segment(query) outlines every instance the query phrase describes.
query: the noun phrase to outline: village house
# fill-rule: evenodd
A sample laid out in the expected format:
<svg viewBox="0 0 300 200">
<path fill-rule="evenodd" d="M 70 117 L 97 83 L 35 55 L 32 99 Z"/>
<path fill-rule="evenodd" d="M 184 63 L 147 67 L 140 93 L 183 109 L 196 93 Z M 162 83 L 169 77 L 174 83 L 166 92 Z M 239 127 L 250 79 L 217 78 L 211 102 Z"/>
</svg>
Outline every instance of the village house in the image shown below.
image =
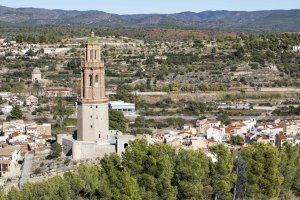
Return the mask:
<svg viewBox="0 0 300 200">
<path fill-rule="evenodd" d="M 196 123 L 196 128 L 198 132 L 198 133 L 202 134 L 206 134 L 208 128 L 211 127 L 219 127 L 221 124 L 221 122 L 215 119 L 204 119 L 200 120 L 197 120 Z"/>
<path fill-rule="evenodd" d="M 6 143 L 9 138 L 9 136 L 0 136 L 0 145 L 1 143 L 0 148 L 2 147 L 2 144 Z"/>
<path fill-rule="evenodd" d="M 8 114 L 12 111 L 13 107 L 13 106 L 6 104 L 0 106 L 2 114 L 3 113 L 4 114 Z"/>
<path fill-rule="evenodd" d="M 192 150 L 207 149 L 208 147 L 208 140 L 204 137 L 192 137 L 190 141 L 191 141 L 191 143 L 190 147 Z"/>
<path fill-rule="evenodd" d="M 29 135 L 35 136 L 42 135 L 51 135 L 51 124 L 49 123 L 44 123 L 40 125 L 35 124 L 37 123 L 32 123 L 30 124 L 26 124 L 26 134 Z"/>
<path fill-rule="evenodd" d="M 42 75 L 40 69 L 37 67 L 35 67 L 32 73 L 32 82 L 40 81 L 42 79 Z"/>
<path fill-rule="evenodd" d="M 194 136 L 198 133 L 197 132 L 196 128 L 189 126 L 185 126 L 184 125 L 183 130 L 178 134 L 184 137 L 193 136 Z"/>
<path fill-rule="evenodd" d="M 39 145 L 46 145 L 49 140 L 54 141 L 57 139 L 51 135 L 44 134 L 40 134 L 38 135 L 34 137 L 33 136 L 33 140 L 34 144 Z"/>
<path fill-rule="evenodd" d="M 179 132 L 169 131 L 170 132 L 166 134 L 162 134 L 162 140 L 166 143 L 170 143 L 168 142 L 172 141 L 176 139 L 178 139 L 182 140 L 182 136 L 178 134 L 180 133 Z"/>
<path fill-rule="evenodd" d="M 299 132 L 299 128 L 297 124 L 293 121 L 289 121 L 285 120 L 284 121 L 280 121 L 278 124 L 278 126 L 283 127 L 283 132 L 287 134 L 286 135 L 290 136 L 294 136 L 298 134 Z"/>
<path fill-rule="evenodd" d="M 15 132 L 22 134 L 26 133 L 25 132 L 25 124 L 23 120 L 15 120 L 13 121 L 7 122 L 3 122 L 2 129 L 2 134 L 5 135 L 10 135 Z"/>
<path fill-rule="evenodd" d="M 24 103 L 22 100 L 21 101 L 17 95 L 15 95 L 11 97 L 9 101 L 10 102 L 14 105 L 17 105 L 22 106 Z"/>
<path fill-rule="evenodd" d="M 125 101 L 110 101 L 109 104 L 109 108 L 111 109 L 120 111 L 124 113 L 125 114 L 130 115 L 134 115 L 135 113 L 135 104 L 131 103 L 123 102 Z"/>
<path fill-rule="evenodd" d="M 32 95 L 26 98 L 26 106 L 37 106 L 38 104 L 38 98 Z"/>
<path fill-rule="evenodd" d="M 72 92 L 71 88 L 50 88 L 46 90 L 45 95 L 47 97 L 70 97 L 72 96 Z"/>
<path fill-rule="evenodd" d="M 63 54 L 67 53 L 70 49 L 71 48 L 62 47 L 64 48 L 44 48 L 44 54 L 50 54 L 48 55 L 55 54 Z"/>
<path fill-rule="evenodd" d="M 167 144 L 168 144 L 173 147 L 176 148 L 181 148 L 182 146 L 182 140 L 178 138 L 176 138 L 172 139 L 172 140 L 167 142 Z"/>
<path fill-rule="evenodd" d="M 8 92 L 0 92 L 0 98 L 3 100 L 9 101 L 11 99 L 12 93 Z"/>
<path fill-rule="evenodd" d="M 25 145 L 29 142 L 31 141 L 31 137 L 27 135 L 21 134 L 17 132 L 15 132 L 11 134 L 10 137 L 9 141 L 8 142 L 9 144 L 19 146 Z"/>
<path fill-rule="evenodd" d="M 266 135 L 257 135 L 255 138 L 256 142 L 258 142 L 266 144 L 270 143 L 270 136 Z"/>
<path fill-rule="evenodd" d="M 208 128 L 206 133 L 207 139 L 214 139 L 214 141 L 218 142 L 216 143 L 221 143 L 227 140 L 228 140 L 227 136 L 225 132 L 225 127 L 215 126 Z"/>
<path fill-rule="evenodd" d="M 287 138 L 285 134 L 282 132 L 281 132 L 277 135 L 276 136 L 275 144 L 277 148 L 281 148 L 284 143 L 287 142 Z"/>
<path fill-rule="evenodd" d="M 284 131 L 284 129 L 283 125 L 279 125 L 274 122 L 264 122 L 266 123 L 260 122 L 255 125 L 255 129 L 250 132 L 252 132 L 258 134 L 272 135 L 274 136 Z"/>
<path fill-rule="evenodd" d="M 300 46 L 292 46 L 292 51 L 297 52 L 299 52 L 300 50 Z"/>
<path fill-rule="evenodd" d="M 10 172 L 14 173 L 13 172 L 13 171 L 16 167 L 18 164 L 18 162 L 21 158 L 21 152 L 19 147 L 11 146 L 7 146 L 5 147 L 0 149 L 0 175 L 1 177 L 7 173 Z"/>
<path fill-rule="evenodd" d="M 234 128 L 234 134 L 243 134 L 248 132 L 248 129 L 246 125 L 243 121 L 237 121 L 233 122 L 229 125 L 232 125 L 230 126 Z"/>
</svg>

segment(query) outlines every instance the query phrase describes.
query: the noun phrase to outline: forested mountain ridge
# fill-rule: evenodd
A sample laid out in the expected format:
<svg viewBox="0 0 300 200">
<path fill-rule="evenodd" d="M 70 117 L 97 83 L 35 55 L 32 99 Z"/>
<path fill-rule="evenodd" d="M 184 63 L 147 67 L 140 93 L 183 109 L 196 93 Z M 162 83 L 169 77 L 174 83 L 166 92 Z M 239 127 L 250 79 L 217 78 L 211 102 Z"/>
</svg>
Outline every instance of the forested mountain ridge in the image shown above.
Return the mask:
<svg viewBox="0 0 300 200">
<path fill-rule="evenodd" d="M 248 11 L 206 11 L 197 13 L 195 12 L 186 12 L 170 14 L 144 14 L 122 15 L 108 13 L 101 11 L 92 10 L 88 11 L 66 10 L 53 10 L 38 8 L 12 8 L 0 6 L 0 21 L 18 24 L 22 23 L 33 24 L 65 24 L 88 25 L 107 27 L 143 28 L 149 27 L 156 28 L 183 28 L 206 29 L 212 29 L 227 30 L 239 32 L 250 32 L 254 33 L 271 32 L 289 32 L 287 31 L 298 32 L 300 29 L 300 9 L 288 10 Z"/>
</svg>

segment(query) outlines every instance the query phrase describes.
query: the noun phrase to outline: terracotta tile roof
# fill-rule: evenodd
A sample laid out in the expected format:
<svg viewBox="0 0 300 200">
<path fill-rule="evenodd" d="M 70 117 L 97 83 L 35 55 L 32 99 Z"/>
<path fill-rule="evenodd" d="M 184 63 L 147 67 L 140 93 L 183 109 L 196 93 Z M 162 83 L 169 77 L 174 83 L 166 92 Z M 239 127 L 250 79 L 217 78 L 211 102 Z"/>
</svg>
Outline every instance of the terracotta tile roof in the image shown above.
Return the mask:
<svg viewBox="0 0 300 200">
<path fill-rule="evenodd" d="M 234 121 L 236 122 L 232 122 L 231 125 L 234 126 L 246 126 L 246 124 L 242 121 Z"/>
<path fill-rule="evenodd" d="M 275 128 L 283 128 L 287 125 L 278 124 L 273 127 Z"/>
<path fill-rule="evenodd" d="M 19 136 L 19 132 L 14 132 L 11 134 L 12 136 L 13 137 Z"/>
<path fill-rule="evenodd" d="M 38 139 L 48 139 L 54 137 L 51 135 L 40 134 L 39 136 L 38 134 Z"/>
<path fill-rule="evenodd" d="M 232 133 L 233 135 L 235 127 L 229 125 L 229 126 L 226 127 L 225 130 L 226 133 L 231 135 Z"/>
<path fill-rule="evenodd" d="M 5 147 L 0 149 L 0 156 L 8 156 L 12 155 L 14 151 L 19 150 L 21 150 L 17 147 L 13 146 L 7 146 Z"/>
<path fill-rule="evenodd" d="M 216 129 L 221 131 L 222 129 L 222 127 L 214 126 L 212 128 Z"/>
<path fill-rule="evenodd" d="M 207 139 L 207 142 L 211 143 L 215 143 L 217 142 L 213 139 L 215 138 L 213 138 Z"/>
<path fill-rule="evenodd" d="M 287 139 L 284 133 L 282 132 L 281 131 L 278 135 L 278 139 L 281 140 L 286 140 Z"/>
<path fill-rule="evenodd" d="M 0 164 L 7 164 L 7 165 L 11 163 L 11 162 L 10 158 L 9 160 L 0 160 Z"/>
</svg>

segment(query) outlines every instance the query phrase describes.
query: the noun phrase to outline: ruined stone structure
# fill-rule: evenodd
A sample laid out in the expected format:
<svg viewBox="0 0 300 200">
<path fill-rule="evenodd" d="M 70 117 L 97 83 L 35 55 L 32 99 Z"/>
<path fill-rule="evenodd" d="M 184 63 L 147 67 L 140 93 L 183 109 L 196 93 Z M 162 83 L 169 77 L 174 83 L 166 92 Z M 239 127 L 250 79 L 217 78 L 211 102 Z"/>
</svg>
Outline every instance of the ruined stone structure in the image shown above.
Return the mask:
<svg viewBox="0 0 300 200">
<path fill-rule="evenodd" d="M 82 62 L 81 71 L 81 96 L 78 102 L 77 123 L 77 134 L 71 135 L 59 135 L 57 138 L 57 142 L 63 145 L 63 152 L 68 156 L 72 156 L 73 159 L 77 160 L 91 158 L 103 157 L 105 154 L 114 152 L 121 154 L 125 149 L 127 147 L 130 140 L 134 140 L 134 136 L 128 135 L 123 135 L 120 131 L 114 130 L 109 130 L 108 103 L 108 99 L 105 95 L 105 69 L 103 61 L 101 59 L 101 49 L 99 39 L 92 33 L 91 37 L 87 39 L 85 51 L 85 57 Z"/>
</svg>

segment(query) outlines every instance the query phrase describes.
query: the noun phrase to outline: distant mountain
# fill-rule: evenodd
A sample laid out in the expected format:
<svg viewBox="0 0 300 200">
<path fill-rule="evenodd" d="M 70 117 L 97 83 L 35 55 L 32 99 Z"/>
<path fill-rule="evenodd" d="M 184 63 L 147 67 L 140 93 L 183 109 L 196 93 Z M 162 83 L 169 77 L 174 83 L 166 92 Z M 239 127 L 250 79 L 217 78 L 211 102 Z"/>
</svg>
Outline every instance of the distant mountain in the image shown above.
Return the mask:
<svg viewBox="0 0 300 200">
<path fill-rule="evenodd" d="M 88 25 L 106 27 L 115 27 L 138 28 L 148 27 L 171 28 L 213 29 L 226 30 L 241 32 L 284 32 L 291 31 L 300 32 L 300 9 L 290 10 L 280 10 L 258 11 L 247 12 L 245 11 L 206 11 L 197 13 L 193 12 L 186 12 L 171 14 L 145 14 L 123 15 L 112 14 L 100 11 L 91 10 L 93 11 L 59 10 L 54 10 L 35 8 L 12 8 L 0 6 L 0 22 L 5 22 L 17 24 L 65 24 Z"/>
</svg>

